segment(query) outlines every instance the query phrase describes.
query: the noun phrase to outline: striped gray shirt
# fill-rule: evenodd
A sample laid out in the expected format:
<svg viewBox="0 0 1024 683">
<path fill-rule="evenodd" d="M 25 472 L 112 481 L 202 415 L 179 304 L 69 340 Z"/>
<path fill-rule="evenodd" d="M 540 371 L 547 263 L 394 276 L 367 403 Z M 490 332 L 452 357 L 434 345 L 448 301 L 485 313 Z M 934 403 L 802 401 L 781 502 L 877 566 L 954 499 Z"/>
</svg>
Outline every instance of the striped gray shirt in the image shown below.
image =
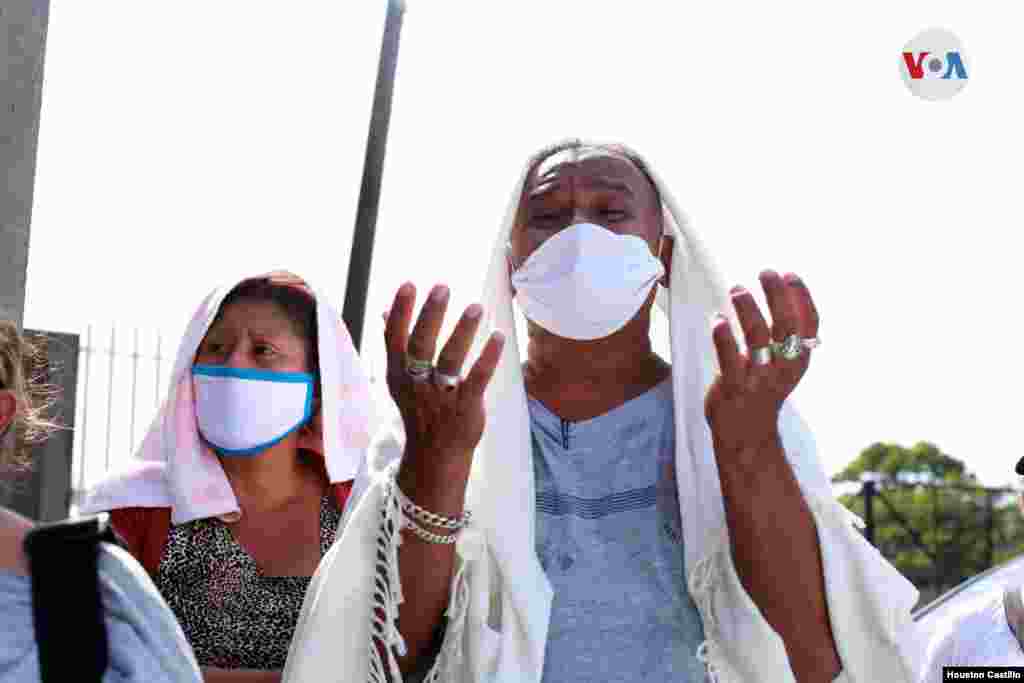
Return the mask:
<svg viewBox="0 0 1024 683">
<path fill-rule="evenodd" d="M 683 563 L 683 542 L 674 471 L 674 422 L 670 378 L 644 394 L 596 418 L 578 422 L 565 422 L 537 400 L 529 399 L 537 490 L 537 553 L 555 591 L 543 675 L 544 683 L 580 683 L 598 681 L 697 683 L 706 679 L 695 652 L 704 638 L 701 618 L 687 591 Z"/>
</svg>

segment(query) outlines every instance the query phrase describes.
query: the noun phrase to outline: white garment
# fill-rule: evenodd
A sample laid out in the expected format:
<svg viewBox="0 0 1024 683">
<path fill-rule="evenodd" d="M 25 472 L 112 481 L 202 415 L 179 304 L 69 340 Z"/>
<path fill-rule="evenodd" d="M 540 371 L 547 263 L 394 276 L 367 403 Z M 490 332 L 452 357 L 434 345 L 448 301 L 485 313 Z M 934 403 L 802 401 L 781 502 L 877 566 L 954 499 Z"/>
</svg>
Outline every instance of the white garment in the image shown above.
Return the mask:
<svg viewBox="0 0 1024 683">
<path fill-rule="evenodd" d="M 974 609 L 968 605 L 981 604 L 992 595 L 1001 594 L 1009 587 L 1018 588 L 1024 584 L 1024 556 L 1018 556 L 1003 564 L 968 580 L 916 612 L 912 630 L 903 640 L 901 645 L 907 653 L 917 656 L 915 660 L 922 668 L 926 666 L 923 655 L 952 630 L 949 624 L 959 616 Z M 915 670 L 915 680 L 926 679 L 927 671 L 923 668 Z"/>
<path fill-rule="evenodd" d="M 1002 591 L 992 591 L 985 594 L 973 596 L 971 600 L 957 605 L 957 611 L 946 616 L 927 647 L 921 672 L 920 683 L 942 683 L 942 666 L 1024 666 L 1024 654 L 1007 621 Z"/>
<path fill-rule="evenodd" d="M 535 497 L 526 396 L 520 364 L 505 249 L 532 158 L 516 185 L 502 231 L 497 236 L 483 299 L 487 318 L 481 323 L 477 351 L 493 328 L 506 334 L 506 347 L 486 395 L 487 425 L 473 464 L 466 498 L 476 524 L 463 532 L 456 546 L 459 564 L 453 583 L 444 644 L 428 680 L 474 683 L 540 682 L 553 592 L 536 556 L 534 535 Z M 722 682 L 795 683 L 781 638 L 767 623 L 739 581 L 731 559 L 729 535 L 710 431 L 704 415 L 704 397 L 717 367 L 709 326 L 714 312 L 727 312 L 738 338 L 742 338 L 726 288 L 666 186 L 652 174 L 662 196 L 666 231 L 675 238 L 670 287 L 658 299 L 670 322 L 676 438 L 676 465 L 689 590 L 702 615 L 706 638 L 700 653 Z M 343 535 L 322 561 L 308 591 L 284 672 L 286 683 L 386 681 L 387 669 L 398 680 L 394 662 L 381 661 L 371 640 L 374 633 L 401 651 L 404 646 L 395 624 L 403 592 L 398 580 L 397 552 L 401 537 L 382 530 L 382 521 L 400 519 L 388 482 L 392 467 L 401 455 L 405 440 L 399 422 L 374 441 L 361 496 L 347 506 Z M 910 681 L 908 663 L 899 655 L 896 643 L 907 626 L 918 591 L 852 528 L 856 518 L 836 501 L 809 433 L 791 405 L 785 405 L 779 422 L 786 454 L 818 526 L 832 629 L 844 670 L 839 679 L 862 683 Z M 391 589 L 374 588 L 377 575 L 387 577 Z"/>
<path fill-rule="evenodd" d="M 202 441 L 199 435 L 195 411 L 194 386 L 191 371 L 197 350 L 227 294 L 249 276 L 236 279 L 212 292 L 196 311 L 181 341 L 167 396 L 134 458 L 126 467 L 107 476 L 91 489 L 81 509 L 82 514 L 132 507 L 172 507 L 172 523 L 176 525 L 199 519 L 241 514 L 238 502 L 218 459 Z M 324 297 L 314 293 L 316 304 L 319 366 L 321 383 L 321 408 L 313 423 L 321 432 L 322 455 L 330 483 L 351 481 L 363 465 L 371 434 L 377 427 L 377 414 L 368 379 L 341 318 Z"/>
</svg>

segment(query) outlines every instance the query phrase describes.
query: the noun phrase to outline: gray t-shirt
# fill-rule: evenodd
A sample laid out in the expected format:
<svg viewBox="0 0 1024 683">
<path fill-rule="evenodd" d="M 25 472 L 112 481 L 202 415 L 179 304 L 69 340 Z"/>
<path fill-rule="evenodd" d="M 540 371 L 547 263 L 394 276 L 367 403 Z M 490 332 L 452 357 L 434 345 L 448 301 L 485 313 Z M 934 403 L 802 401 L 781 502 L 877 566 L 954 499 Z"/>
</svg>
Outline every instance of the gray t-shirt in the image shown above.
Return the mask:
<svg viewBox="0 0 1024 683">
<path fill-rule="evenodd" d="M 100 550 L 99 569 L 102 601 L 106 612 L 106 624 L 110 651 L 108 669 L 103 679 L 104 683 L 201 683 L 202 678 L 196 661 L 182 631 L 170 610 L 143 569 L 126 551 L 105 544 Z M 38 683 L 40 676 L 32 613 L 31 578 L 9 571 L 0 571 L 0 611 L 4 628 L 0 632 L 0 683 Z"/>
<path fill-rule="evenodd" d="M 534 399 L 529 399 L 537 490 L 537 553 L 555 592 L 543 673 L 543 683 L 669 681 L 676 683 L 697 683 L 705 680 L 704 667 L 695 654 L 704 637 L 701 618 L 688 592 L 683 564 L 683 542 L 674 467 L 675 435 L 671 378 L 640 396 L 594 419 L 567 423 Z"/>
</svg>

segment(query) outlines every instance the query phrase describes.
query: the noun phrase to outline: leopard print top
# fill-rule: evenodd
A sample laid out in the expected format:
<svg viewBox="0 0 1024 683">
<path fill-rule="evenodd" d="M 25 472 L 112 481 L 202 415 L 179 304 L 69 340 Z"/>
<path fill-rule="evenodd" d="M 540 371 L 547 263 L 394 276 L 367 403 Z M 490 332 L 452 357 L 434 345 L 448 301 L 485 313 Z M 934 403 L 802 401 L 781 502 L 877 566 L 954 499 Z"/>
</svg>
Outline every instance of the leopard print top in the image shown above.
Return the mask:
<svg viewBox="0 0 1024 683">
<path fill-rule="evenodd" d="M 172 527 L 157 573 L 155 583 L 176 616 L 193 648 L 199 665 L 232 669 L 239 668 L 278 670 L 283 668 L 290 643 L 311 577 L 292 576 L 274 577 L 262 575 L 253 558 L 236 540 L 226 525 L 216 518 L 199 520 Z M 341 513 L 330 495 L 322 498 L 320 513 L 321 556 L 327 551 L 333 542 Z"/>
</svg>

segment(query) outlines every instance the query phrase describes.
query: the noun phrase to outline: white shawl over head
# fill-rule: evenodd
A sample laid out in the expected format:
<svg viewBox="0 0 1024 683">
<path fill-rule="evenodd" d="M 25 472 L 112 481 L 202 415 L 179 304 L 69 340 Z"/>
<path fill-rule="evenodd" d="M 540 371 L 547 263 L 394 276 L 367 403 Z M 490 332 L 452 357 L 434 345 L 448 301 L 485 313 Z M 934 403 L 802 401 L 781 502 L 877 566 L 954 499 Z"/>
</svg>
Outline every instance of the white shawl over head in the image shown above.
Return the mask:
<svg viewBox="0 0 1024 683">
<path fill-rule="evenodd" d="M 476 350 L 494 328 L 506 334 L 506 347 L 486 396 L 487 424 L 475 457 L 467 493 L 467 505 L 474 513 L 474 527 L 463 531 L 456 548 L 461 563 L 453 582 L 445 643 L 427 680 L 470 682 L 540 682 L 553 592 L 535 553 L 535 497 L 528 414 L 505 250 L 530 170 L 551 151 L 546 149 L 530 160 L 520 177 L 493 250 L 483 298 L 486 313 Z M 666 233 L 675 237 L 670 284 L 657 301 L 669 317 L 676 430 L 676 468 L 685 546 L 687 586 L 702 616 L 707 640 L 696 653 L 720 681 L 757 681 L 784 683 L 795 681 L 780 637 L 767 623 L 739 581 L 732 564 L 723 498 L 703 398 L 717 369 L 710 325 L 714 313 L 725 313 L 742 339 L 728 293 L 709 257 L 663 181 L 633 153 L 651 177 L 662 199 Z M 372 444 L 364 497 L 349 504 L 344 532 L 317 572 L 307 596 L 285 672 L 285 681 L 297 683 L 384 681 L 387 668 L 395 680 L 394 661 L 381 660 L 371 642 L 374 636 L 401 649 L 405 646 L 394 624 L 403 590 L 398 584 L 397 547 L 402 537 L 382 531 L 382 521 L 396 522 L 399 515 L 387 482 L 405 441 L 398 424 Z M 835 500 L 808 429 L 788 404 L 779 421 L 787 456 L 818 525 L 832 629 L 848 681 L 908 681 L 908 670 L 896 647 L 918 593 L 852 526 L 859 521 Z"/>
<path fill-rule="evenodd" d="M 220 462 L 199 437 L 195 414 L 191 370 L 197 350 L 227 295 L 245 280 L 269 277 L 301 287 L 316 300 L 321 407 L 313 423 L 320 428 L 324 463 L 331 484 L 352 480 L 365 461 L 366 451 L 377 419 L 368 378 L 341 318 L 324 297 L 318 295 L 292 276 L 280 272 L 262 276 L 241 278 L 215 290 L 202 302 L 189 324 L 180 344 L 167 396 L 132 461 L 128 466 L 107 476 L 91 489 L 81 511 L 86 514 L 128 507 L 171 507 L 173 525 L 210 517 L 239 514 L 239 505 Z"/>
</svg>

